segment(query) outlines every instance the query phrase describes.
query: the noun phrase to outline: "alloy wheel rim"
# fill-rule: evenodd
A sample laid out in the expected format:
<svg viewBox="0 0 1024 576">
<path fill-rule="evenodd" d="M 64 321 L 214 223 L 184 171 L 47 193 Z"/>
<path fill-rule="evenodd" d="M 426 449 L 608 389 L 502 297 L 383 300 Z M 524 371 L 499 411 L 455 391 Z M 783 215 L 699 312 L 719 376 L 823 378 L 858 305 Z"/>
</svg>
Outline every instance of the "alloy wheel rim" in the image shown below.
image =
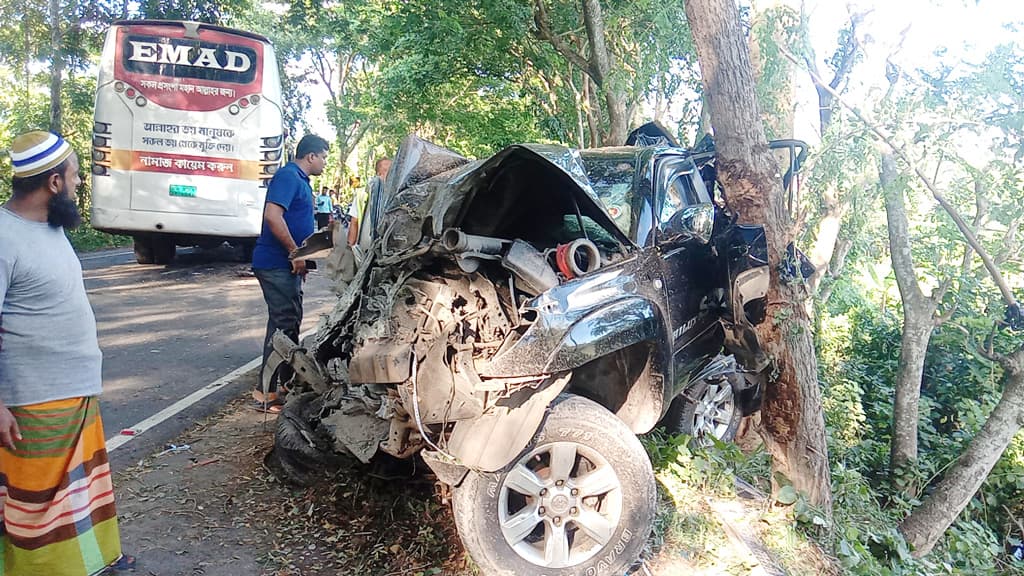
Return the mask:
<svg viewBox="0 0 1024 576">
<path fill-rule="evenodd" d="M 505 542 L 524 560 L 545 568 L 564 568 L 578 565 L 592 558 L 612 540 L 622 518 L 622 488 L 620 480 L 609 462 L 597 450 L 572 442 L 557 442 L 536 447 L 517 461 L 501 482 L 498 498 L 498 519 Z"/>
<path fill-rule="evenodd" d="M 733 420 L 735 408 L 735 401 L 731 385 L 726 381 L 713 381 L 708 383 L 707 387 L 696 403 L 693 419 L 693 436 L 705 444 L 710 444 L 710 437 L 720 440 L 724 438 Z"/>
</svg>

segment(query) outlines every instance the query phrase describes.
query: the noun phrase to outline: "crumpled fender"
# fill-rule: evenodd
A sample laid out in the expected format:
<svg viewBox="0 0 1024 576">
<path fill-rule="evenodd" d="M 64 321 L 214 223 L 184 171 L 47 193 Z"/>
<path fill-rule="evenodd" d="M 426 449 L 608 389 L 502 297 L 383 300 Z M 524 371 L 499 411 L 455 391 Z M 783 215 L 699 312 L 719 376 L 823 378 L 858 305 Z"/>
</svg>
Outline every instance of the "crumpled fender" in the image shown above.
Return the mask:
<svg viewBox="0 0 1024 576">
<path fill-rule="evenodd" d="M 536 320 L 516 343 L 492 358 L 480 371 L 481 376 L 496 378 L 556 373 L 576 368 L 592 360 L 640 342 L 665 338 L 664 322 L 655 305 L 643 297 L 630 297 L 609 302 L 591 309 L 583 315 L 564 323 L 565 316 L 555 317 L 541 313 Z"/>
<path fill-rule="evenodd" d="M 491 472 L 502 469 L 524 450 L 536 433 L 548 408 L 554 400 L 566 387 L 571 377 L 571 372 L 550 379 L 530 395 L 513 401 L 506 405 L 497 406 L 478 418 L 457 422 L 447 443 L 447 451 L 457 465 L 470 469 Z M 450 483 L 457 484 L 461 477 Z"/>
<path fill-rule="evenodd" d="M 659 338 L 663 333 L 662 322 L 659 314 L 653 303 L 643 298 L 630 298 L 613 302 L 596 309 L 572 325 L 568 332 L 555 349 L 548 360 L 544 372 L 551 373 L 573 369 L 595 359 L 640 342 Z"/>
</svg>

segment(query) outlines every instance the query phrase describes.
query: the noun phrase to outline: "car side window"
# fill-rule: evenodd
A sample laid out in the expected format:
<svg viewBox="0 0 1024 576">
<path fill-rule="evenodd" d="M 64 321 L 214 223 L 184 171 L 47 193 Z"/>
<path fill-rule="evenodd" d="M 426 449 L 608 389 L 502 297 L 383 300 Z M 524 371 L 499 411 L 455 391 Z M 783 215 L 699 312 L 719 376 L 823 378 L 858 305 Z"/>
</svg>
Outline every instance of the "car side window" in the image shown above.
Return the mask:
<svg viewBox="0 0 1024 576">
<path fill-rule="evenodd" d="M 658 212 L 658 223 L 661 228 L 682 208 L 689 205 L 700 203 L 697 192 L 694 188 L 692 162 L 680 162 L 665 162 L 660 166 L 661 178 L 659 178 L 660 186 L 660 208 Z"/>
</svg>

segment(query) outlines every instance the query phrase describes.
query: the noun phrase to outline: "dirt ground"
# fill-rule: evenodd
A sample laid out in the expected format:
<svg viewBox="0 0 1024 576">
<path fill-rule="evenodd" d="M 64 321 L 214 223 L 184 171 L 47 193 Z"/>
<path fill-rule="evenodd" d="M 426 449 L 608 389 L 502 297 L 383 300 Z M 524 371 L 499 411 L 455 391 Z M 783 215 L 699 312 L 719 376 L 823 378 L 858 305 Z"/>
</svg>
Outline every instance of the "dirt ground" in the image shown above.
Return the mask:
<svg viewBox="0 0 1024 576">
<path fill-rule="evenodd" d="M 416 470 L 402 462 L 365 466 L 354 463 L 309 490 L 282 485 L 263 461 L 272 446 L 275 418 L 250 409 L 248 397 L 237 397 L 214 416 L 198 423 L 172 443 L 189 448 L 150 455 L 114 476 L 124 548 L 139 558 L 137 574 L 156 576 L 321 576 L 334 575 L 399 576 L 470 576 L 477 573 L 462 550 L 444 493 L 428 471 Z M 738 562 L 731 551 L 724 554 L 733 558 L 713 567 L 692 565 L 686 552 L 666 546 L 631 573 L 636 575 L 669 576 L 688 574 L 766 574 L 754 563 Z M 750 552 L 736 549 L 735 554 L 748 556 Z M 241 376 L 254 381 L 254 373 Z M 726 536 L 719 539 L 728 548 Z"/>
<path fill-rule="evenodd" d="M 193 427 L 172 443 L 189 449 L 150 455 L 114 477 L 124 549 L 140 558 L 137 573 L 156 576 L 323 575 L 333 574 L 402 575 L 469 574 L 448 508 L 436 494 L 432 478 L 398 465 L 352 466 L 314 488 L 304 489 L 281 485 L 263 462 L 273 443 L 274 418 L 250 409 L 247 397 L 238 397 L 217 414 Z"/>
</svg>

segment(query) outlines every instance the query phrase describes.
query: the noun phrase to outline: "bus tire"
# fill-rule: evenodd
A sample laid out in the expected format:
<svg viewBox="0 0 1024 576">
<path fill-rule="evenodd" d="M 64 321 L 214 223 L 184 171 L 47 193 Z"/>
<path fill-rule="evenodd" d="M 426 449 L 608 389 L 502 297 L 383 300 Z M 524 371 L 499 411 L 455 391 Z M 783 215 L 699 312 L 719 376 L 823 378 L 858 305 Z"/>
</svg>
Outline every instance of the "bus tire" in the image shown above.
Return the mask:
<svg viewBox="0 0 1024 576">
<path fill-rule="evenodd" d="M 173 238 L 167 237 L 165 238 L 157 238 L 153 239 L 152 247 L 153 263 L 163 265 L 170 264 L 174 259 L 176 255 L 176 244 Z"/>
<path fill-rule="evenodd" d="M 151 239 L 137 236 L 133 240 L 134 253 L 138 264 L 153 264 L 154 262 L 153 245 Z"/>
</svg>

